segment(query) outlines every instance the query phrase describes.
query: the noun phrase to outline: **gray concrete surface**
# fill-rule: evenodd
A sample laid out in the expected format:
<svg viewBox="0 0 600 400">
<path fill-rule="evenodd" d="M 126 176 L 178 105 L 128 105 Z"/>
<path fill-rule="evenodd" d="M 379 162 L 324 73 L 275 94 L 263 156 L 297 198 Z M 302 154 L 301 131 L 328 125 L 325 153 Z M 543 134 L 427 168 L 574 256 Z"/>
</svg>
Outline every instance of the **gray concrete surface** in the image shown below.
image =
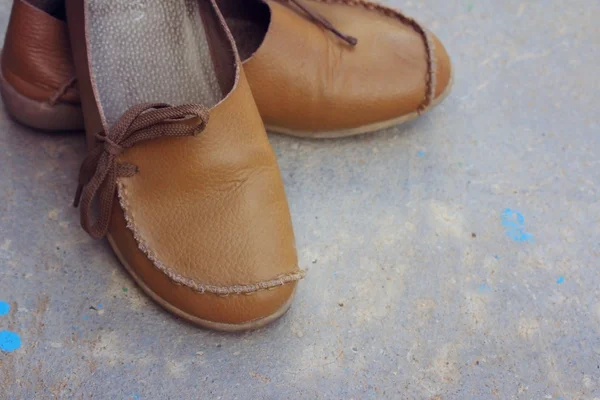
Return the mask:
<svg viewBox="0 0 600 400">
<path fill-rule="evenodd" d="M 0 352 L 0 399 L 96 398 L 123 399 L 592 399 L 600 399 L 600 201 L 600 138 L 598 114 L 600 101 L 600 1 L 514 1 L 432 0 L 425 2 L 394 0 L 394 4 L 429 25 L 445 43 L 457 69 L 453 94 L 437 110 L 406 126 L 347 140 L 311 141 L 272 136 L 284 176 L 296 230 L 300 261 L 309 271 L 291 311 L 273 326 L 251 333 L 232 335 L 202 331 L 171 316 L 151 302 L 132 284 L 105 242 L 92 241 L 79 227 L 78 212 L 69 206 L 85 144 L 81 135 L 43 134 L 21 127 L 0 112 L 0 300 L 11 304 L 10 313 L 0 317 L 0 330 L 11 330 L 21 336 L 22 346 L 13 352 Z M 7 24 L 9 0 L 0 0 L 0 32 Z"/>
</svg>

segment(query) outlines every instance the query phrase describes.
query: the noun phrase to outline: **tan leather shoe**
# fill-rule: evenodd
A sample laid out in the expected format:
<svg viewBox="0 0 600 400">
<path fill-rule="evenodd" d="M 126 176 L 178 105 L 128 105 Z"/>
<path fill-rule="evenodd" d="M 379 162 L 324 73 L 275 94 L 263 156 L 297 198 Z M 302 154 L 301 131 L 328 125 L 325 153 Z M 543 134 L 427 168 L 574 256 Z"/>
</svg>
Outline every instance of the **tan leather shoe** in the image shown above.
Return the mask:
<svg viewBox="0 0 600 400">
<path fill-rule="evenodd" d="M 364 133 L 392 126 L 412 119 L 441 101 L 449 92 L 451 85 L 451 65 L 449 57 L 440 41 L 414 20 L 388 7 L 360 0 L 219 0 L 219 5 L 235 38 L 252 91 L 267 129 L 296 136 L 311 137 L 338 137 Z"/>
<path fill-rule="evenodd" d="M 148 0 L 142 3 L 125 0 L 67 0 L 67 14 L 90 151 L 81 168 L 79 192 L 82 227 L 95 238 L 107 236 L 112 247 L 127 270 L 146 293 L 168 310 L 198 325 L 221 330 L 233 331 L 260 327 L 281 316 L 289 307 L 298 281 L 304 274 L 298 268 L 290 215 L 277 163 L 247 83 L 231 36 L 213 0 Z"/>
<path fill-rule="evenodd" d="M 392 126 L 412 119 L 440 102 L 450 92 L 452 71 L 449 57 L 439 40 L 415 21 L 392 9 L 373 3 L 356 0 L 299 0 L 295 3 L 281 4 L 277 1 L 247 0 L 220 0 L 220 5 L 236 38 L 250 85 L 264 121 L 271 130 L 298 136 L 317 137 L 337 137 L 363 133 Z M 72 69 L 66 36 L 66 24 L 23 0 L 15 0 L 2 60 L 2 72 L 5 76 L 0 85 L 7 109 L 18 120 L 28 125 L 43 129 L 76 129 L 81 126 L 76 88 L 69 85 Z M 27 71 L 16 79 L 11 71 Z M 354 47 L 350 33 L 358 40 Z M 27 39 L 15 41 L 22 36 Z"/>
<path fill-rule="evenodd" d="M 75 75 L 66 23 L 24 0 L 15 0 L 13 6 L 5 38 L 5 43 L 2 53 L 0 65 L 0 92 L 7 110 L 15 119 L 24 124 L 38 129 L 53 130 L 83 130 L 83 122 L 78 93 L 75 83 Z"/>
</svg>

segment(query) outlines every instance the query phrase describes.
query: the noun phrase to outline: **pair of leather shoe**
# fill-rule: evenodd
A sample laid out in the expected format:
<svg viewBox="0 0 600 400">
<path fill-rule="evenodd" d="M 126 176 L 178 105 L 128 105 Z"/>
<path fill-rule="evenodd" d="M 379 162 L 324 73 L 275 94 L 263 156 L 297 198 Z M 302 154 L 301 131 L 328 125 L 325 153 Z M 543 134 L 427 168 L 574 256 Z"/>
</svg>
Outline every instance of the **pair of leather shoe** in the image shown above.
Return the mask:
<svg viewBox="0 0 600 400">
<path fill-rule="evenodd" d="M 9 114 L 26 125 L 47 130 L 76 130 L 85 127 L 89 151 L 81 167 L 75 203 L 80 207 L 82 227 L 94 238 L 107 237 L 118 258 L 143 290 L 166 309 L 203 327 L 233 331 L 260 327 L 282 315 L 290 306 L 298 282 L 305 274 L 298 267 L 292 224 L 277 162 L 264 129 L 303 137 L 337 137 L 368 132 L 410 120 L 442 100 L 449 90 L 452 76 L 449 58 L 439 40 L 414 20 L 384 6 L 359 0 L 120 0 L 65 0 L 56 0 L 53 10 L 22 0 L 15 0 L 2 54 L 0 90 Z"/>
</svg>

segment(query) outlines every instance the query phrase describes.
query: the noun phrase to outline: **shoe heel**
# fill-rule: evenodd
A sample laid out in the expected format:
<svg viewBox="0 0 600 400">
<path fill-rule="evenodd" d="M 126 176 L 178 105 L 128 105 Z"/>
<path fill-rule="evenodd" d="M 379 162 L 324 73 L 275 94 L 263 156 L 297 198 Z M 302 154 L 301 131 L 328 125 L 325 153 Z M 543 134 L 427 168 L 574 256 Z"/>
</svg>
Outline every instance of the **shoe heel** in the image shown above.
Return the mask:
<svg viewBox="0 0 600 400">
<path fill-rule="evenodd" d="M 77 105 L 66 104 L 62 103 L 52 105 L 48 102 L 42 102 L 31 99 L 21 94 L 6 80 L 0 70 L 0 94 L 3 100 L 5 108 L 10 116 L 22 124 L 32 128 L 48 131 L 76 131 L 84 129 L 84 125 L 81 107 Z"/>
</svg>

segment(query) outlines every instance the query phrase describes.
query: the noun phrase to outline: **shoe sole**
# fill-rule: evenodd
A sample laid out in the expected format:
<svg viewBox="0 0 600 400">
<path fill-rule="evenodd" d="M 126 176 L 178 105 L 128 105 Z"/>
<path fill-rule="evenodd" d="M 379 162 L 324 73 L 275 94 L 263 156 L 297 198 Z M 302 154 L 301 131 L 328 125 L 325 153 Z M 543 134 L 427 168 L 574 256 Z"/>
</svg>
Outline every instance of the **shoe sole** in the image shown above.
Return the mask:
<svg viewBox="0 0 600 400">
<path fill-rule="evenodd" d="M 266 129 L 271 132 L 281 134 L 302 138 L 317 139 L 331 139 L 354 136 L 373 132 L 400 125 L 413 120 L 427 112 L 442 102 L 449 94 L 454 82 L 454 70 L 452 69 L 450 80 L 445 90 L 438 97 L 433 100 L 428 108 L 423 113 L 415 112 L 393 119 L 353 128 L 331 131 L 301 131 L 278 127 L 274 126 L 266 125 Z"/>
<path fill-rule="evenodd" d="M 230 332 L 238 332 L 259 329 L 269 324 L 283 316 L 289 309 L 295 296 L 296 288 L 295 288 L 288 300 L 273 314 L 257 319 L 239 324 L 222 323 L 211 321 L 194 316 L 180 309 L 163 299 L 150 289 L 128 264 L 113 241 L 112 237 L 108 234 L 108 240 L 113 250 L 121 263 L 142 291 L 162 307 L 168 311 L 191 323 L 200 327 L 217 331 Z"/>
<path fill-rule="evenodd" d="M 0 70 L 0 94 L 3 100 L 5 108 L 10 116 L 20 123 L 29 127 L 41 130 L 50 131 L 83 131 L 84 125 L 81 107 L 77 105 L 72 105 L 64 103 L 52 104 L 31 99 L 18 92 L 4 77 Z"/>
</svg>

